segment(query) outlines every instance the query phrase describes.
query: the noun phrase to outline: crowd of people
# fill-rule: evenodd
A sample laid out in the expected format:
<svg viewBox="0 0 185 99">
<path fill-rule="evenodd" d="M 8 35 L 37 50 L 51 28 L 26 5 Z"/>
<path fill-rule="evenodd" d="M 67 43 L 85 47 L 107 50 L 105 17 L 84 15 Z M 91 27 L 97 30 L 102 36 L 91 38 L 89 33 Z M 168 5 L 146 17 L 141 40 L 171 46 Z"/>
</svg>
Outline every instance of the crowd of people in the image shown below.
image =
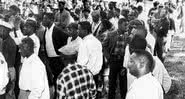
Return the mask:
<svg viewBox="0 0 185 99">
<path fill-rule="evenodd" d="M 7 9 L 1 9 L 0 14 L 0 99 L 101 99 L 105 97 L 109 99 L 116 99 L 116 96 L 119 92 L 121 99 L 163 99 L 165 95 L 170 89 L 172 81 L 164 65 L 164 54 L 169 51 L 171 39 L 177 28 L 173 17 L 171 16 L 177 7 L 171 2 L 166 2 L 163 4 L 157 1 L 153 2 L 153 7 L 146 13 L 143 2 L 142 0 L 136 0 L 135 5 L 130 3 L 124 3 L 121 5 L 116 4 L 116 2 L 109 2 L 107 6 L 101 0 L 97 2 L 93 3 L 87 0 L 75 2 L 74 0 L 71 8 L 66 6 L 67 2 L 58 0 L 56 8 L 48 4 L 39 8 L 38 14 L 32 11 L 21 13 L 21 9 L 16 5 L 12 5 Z M 184 12 L 180 12 L 178 18 L 182 18 Z"/>
</svg>

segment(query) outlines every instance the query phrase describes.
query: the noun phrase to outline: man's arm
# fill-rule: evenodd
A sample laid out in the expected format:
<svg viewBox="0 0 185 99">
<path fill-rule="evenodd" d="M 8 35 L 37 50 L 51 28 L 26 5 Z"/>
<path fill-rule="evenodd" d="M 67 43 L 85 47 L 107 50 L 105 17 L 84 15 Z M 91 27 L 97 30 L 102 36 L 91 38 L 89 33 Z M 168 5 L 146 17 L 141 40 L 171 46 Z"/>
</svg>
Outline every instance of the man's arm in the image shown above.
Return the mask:
<svg viewBox="0 0 185 99">
<path fill-rule="evenodd" d="M 40 99 L 40 97 L 41 97 L 43 92 L 45 89 L 45 81 L 44 77 L 45 79 L 44 74 L 45 76 L 44 70 L 41 70 L 44 68 L 38 68 L 40 67 L 36 66 L 35 67 L 34 66 L 32 70 L 33 72 L 31 78 L 31 83 L 30 81 L 31 85 L 31 89 L 30 92 L 31 90 L 29 97 L 28 95 L 28 99 Z"/>
</svg>

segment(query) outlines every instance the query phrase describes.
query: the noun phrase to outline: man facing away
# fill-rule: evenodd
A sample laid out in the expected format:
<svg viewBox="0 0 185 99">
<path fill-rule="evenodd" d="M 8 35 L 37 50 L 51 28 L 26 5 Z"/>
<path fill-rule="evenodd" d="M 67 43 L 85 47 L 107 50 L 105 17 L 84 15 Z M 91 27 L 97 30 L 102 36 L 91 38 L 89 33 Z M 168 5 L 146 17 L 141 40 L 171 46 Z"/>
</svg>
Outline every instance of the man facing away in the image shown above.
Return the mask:
<svg viewBox="0 0 185 99">
<path fill-rule="evenodd" d="M 49 99 L 50 97 L 49 92 L 49 88 L 47 76 L 46 70 L 44 65 L 38 56 L 39 55 L 34 54 L 34 43 L 32 39 L 28 37 L 23 39 L 21 44 L 19 45 L 20 49 L 20 52 L 23 57 L 27 59 L 23 62 L 20 72 L 19 85 L 20 90 L 19 97 L 18 99 Z"/>
<path fill-rule="evenodd" d="M 163 99 L 163 90 L 160 84 L 156 78 L 152 76 L 152 72 L 154 67 L 154 63 L 152 55 L 148 52 L 143 50 L 136 50 L 131 54 L 130 59 L 128 65 L 129 70 L 130 74 L 131 74 L 137 78 L 132 84 L 130 88 L 129 87 L 128 92 L 126 98 L 127 99 Z"/>
<path fill-rule="evenodd" d="M 96 85 L 94 81 L 92 73 L 84 66 L 77 64 L 75 60 L 76 60 L 76 55 L 74 54 L 68 55 L 64 53 L 62 53 L 62 58 L 66 67 L 63 70 L 60 74 L 57 79 L 57 99 L 94 99 L 96 95 Z"/>
</svg>

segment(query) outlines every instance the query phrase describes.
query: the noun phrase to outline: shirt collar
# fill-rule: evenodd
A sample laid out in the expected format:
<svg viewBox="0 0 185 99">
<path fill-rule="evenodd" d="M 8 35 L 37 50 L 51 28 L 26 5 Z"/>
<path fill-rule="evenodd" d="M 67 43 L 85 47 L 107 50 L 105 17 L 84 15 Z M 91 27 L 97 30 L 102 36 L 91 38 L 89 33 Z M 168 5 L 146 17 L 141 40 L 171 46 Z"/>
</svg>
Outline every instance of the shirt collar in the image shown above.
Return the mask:
<svg viewBox="0 0 185 99">
<path fill-rule="evenodd" d="M 85 40 L 92 37 L 94 35 L 91 34 L 89 34 L 82 39 Z"/>
<path fill-rule="evenodd" d="M 152 76 L 152 73 L 150 72 L 146 74 L 137 79 L 137 81 L 141 81 L 142 80 L 147 79 Z"/>
<path fill-rule="evenodd" d="M 35 56 L 34 52 L 31 56 L 27 57 L 24 58 L 24 62 L 27 63 L 31 62 L 34 58 L 35 59 L 36 54 Z"/>
<path fill-rule="evenodd" d="M 51 31 L 51 29 L 52 31 L 55 25 L 54 22 L 50 28 L 46 28 Z"/>
</svg>

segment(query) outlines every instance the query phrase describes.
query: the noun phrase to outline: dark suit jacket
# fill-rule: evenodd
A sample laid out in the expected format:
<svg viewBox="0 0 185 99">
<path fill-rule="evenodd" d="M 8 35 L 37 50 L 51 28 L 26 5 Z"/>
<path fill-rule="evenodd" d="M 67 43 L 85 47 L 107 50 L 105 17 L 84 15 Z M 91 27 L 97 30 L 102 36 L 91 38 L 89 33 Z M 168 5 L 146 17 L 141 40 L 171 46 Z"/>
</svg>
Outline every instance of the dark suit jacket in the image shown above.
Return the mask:
<svg viewBox="0 0 185 99">
<path fill-rule="evenodd" d="M 56 54 L 60 55 L 60 51 L 59 53 L 58 49 L 67 44 L 67 40 L 69 36 L 68 37 L 67 33 L 65 33 L 62 31 L 61 30 L 59 27 L 55 26 L 53 29 L 52 37 L 54 49 L 55 49 Z M 44 38 L 44 44 L 46 50 L 46 41 L 45 37 L 46 33 L 45 31 Z"/>
<path fill-rule="evenodd" d="M 109 33 L 107 37 L 104 41 L 105 42 L 102 42 L 103 49 L 103 53 L 105 57 L 109 60 L 114 49 L 118 38 L 119 36 L 117 32 L 118 31 L 114 31 L 114 32 Z M 126 37 L 126 43 L 128 43 L 127 39 L 128 35 L 126 34 L 123 35 Z"/>
<path fill-rule="evenodd" d="M 102 42 L 104 56 L 108 59 L 110 58 L 111 53 L 113 50 L 115 46 L 117 39 L 117 31 L 116 31 L 109 33 L 107 37 L 104 41 L 105 42 Z"/>
</svg>

